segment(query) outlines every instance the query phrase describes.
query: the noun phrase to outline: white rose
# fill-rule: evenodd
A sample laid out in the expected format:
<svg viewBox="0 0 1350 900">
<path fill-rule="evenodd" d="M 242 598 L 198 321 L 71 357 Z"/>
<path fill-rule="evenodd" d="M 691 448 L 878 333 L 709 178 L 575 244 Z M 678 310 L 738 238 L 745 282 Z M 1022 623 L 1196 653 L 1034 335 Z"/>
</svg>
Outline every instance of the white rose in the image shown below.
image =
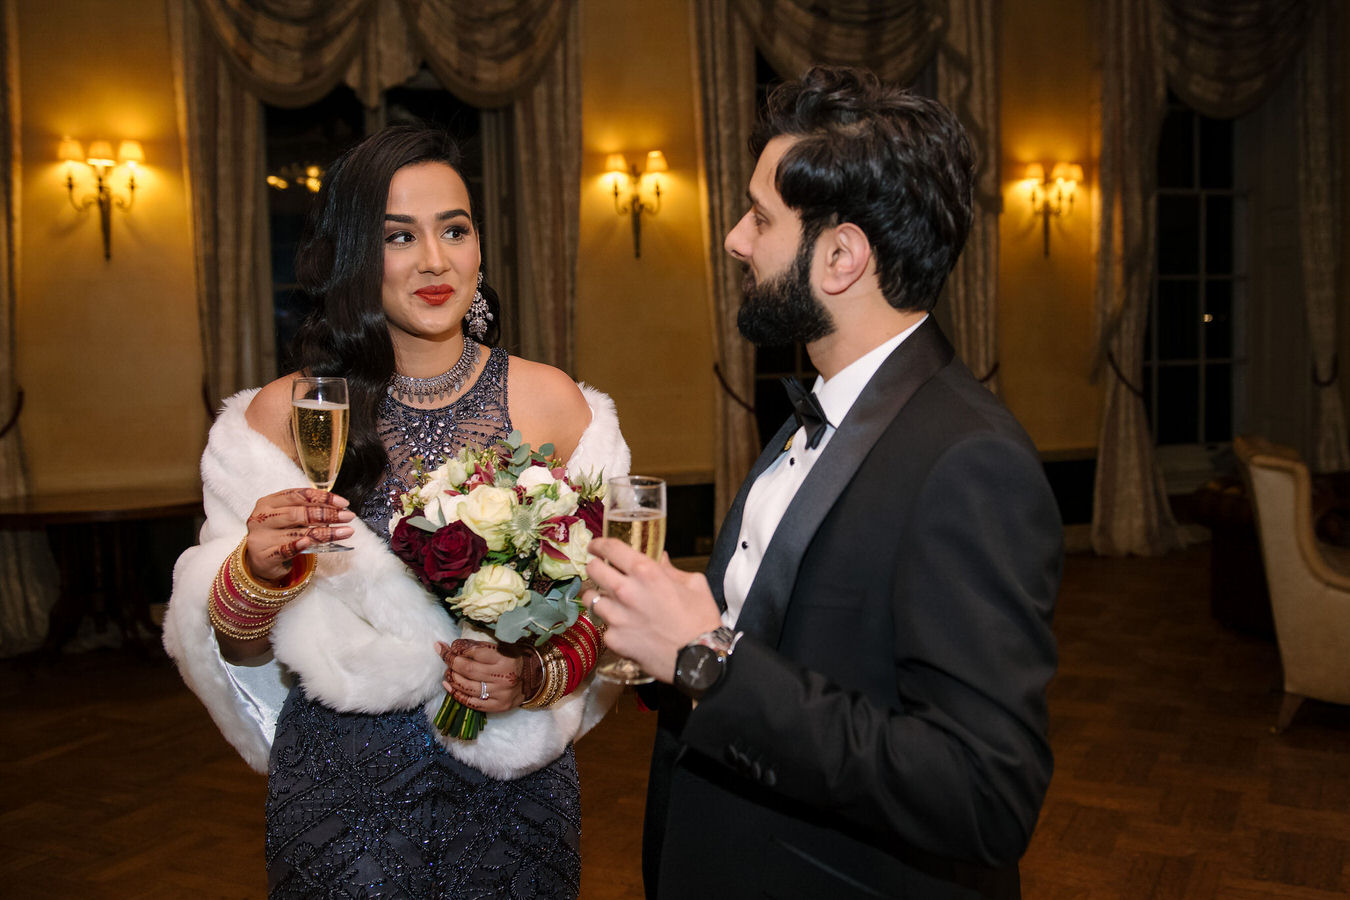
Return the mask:
<svg viewBox="0 0 1350 900">
<path fill-rule="evenodd" d="M 569 526 L 567 543 L 563 544 L 545 540 L 548 546 L 562 552 L 566 559 L 555 559 L 542 549 L 539 555 L 539 571 L 548 578 L 555 580 L 561 580 L 585 575 L 585 567 L 591 558 L 586 549 L 594 537 L 583 522 L 578 521 Z"/>
<path fill-rule="evenodd" d="M 549 469 L 543 466 L 530 466 L 518 476 L 516 485 L 524 489 L 527 495 L 533 496 L 554 483 L 555 479 Z"/>
<path fill-rule="evenodd" d="M 464 497 L 459 498 L 457 519 L 486 540 L 489 550 L 498 551 L 504 549 L 506 542 L 506 528 L 510 521 L 515 504 L 515 491 L 484 485 L 480 485 Z"/>
<path fill-rule="evenodd" d="M 460 517 L 459 504 L 464 499 L 464 495 L 450 494 L 442 491 L 434 495 L 426 497 L 423 504 L 424 514 L 426 518 L 439 527 L 458 521 Z"/>
<path fill-rule="evenodd" d="M 535 501 L 537 517 L 539 521 L 546 521 L 553 518 L 575 515 L 578 508 L 580 498 L 577 492 L 564 481 L 558 481 L 558 499 L 542 498 Z"/>
<path fill-rule="evenodd" d="M 515 608 L 521 604 L 527 594 L 527 584 L 516 571 L 507 566 L 491 564 L 482 567 L 467 579 L 459 595 L 451 601 L 456 608 L 475 621 L 486 623 L 496 623 L 501 614 Z"/>
<path fill-rule="evenodd" d="M 442 490 L 447 487 L 458 487 L 468 477 L 469 471 L 465 463 L 456 456 L 448 459 L 440 466 L 431 473 L 429 483 L 439 484 Z"/>
</svg>

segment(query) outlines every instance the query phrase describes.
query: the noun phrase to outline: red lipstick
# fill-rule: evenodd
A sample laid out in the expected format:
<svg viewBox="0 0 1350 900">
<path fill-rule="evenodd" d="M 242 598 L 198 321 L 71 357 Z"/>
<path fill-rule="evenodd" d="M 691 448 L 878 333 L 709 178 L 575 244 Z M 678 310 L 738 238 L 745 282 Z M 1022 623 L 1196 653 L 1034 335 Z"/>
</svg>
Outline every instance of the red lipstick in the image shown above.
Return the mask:
<svg viewBox="0 0 1350 900">
<path fill-rule="evenodd" d="M 447 284 L 438 284 L 422 288 L 413 292 L 431 306 L 439 306 L 447 302 L 454 295 L 454 288 Z"/>
</svg>

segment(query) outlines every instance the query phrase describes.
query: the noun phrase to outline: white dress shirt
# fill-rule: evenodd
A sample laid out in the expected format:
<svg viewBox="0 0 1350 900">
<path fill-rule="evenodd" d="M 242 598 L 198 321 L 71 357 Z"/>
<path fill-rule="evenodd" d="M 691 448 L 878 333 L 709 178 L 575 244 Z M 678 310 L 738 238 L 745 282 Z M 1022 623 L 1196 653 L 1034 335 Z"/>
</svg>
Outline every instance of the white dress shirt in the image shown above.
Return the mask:
<svg viewBox="0 0 1350 900">
<path fill-rule="evenodd" d="M 784 451 L 756 480 L 746 499 L 736 549 L 727 566 L 723 583 L 726 608 L 722 616 L 724 625 L 734 627 L 769 544 L 785 512 L 802 484 L 864 388 L 888 356 L 925 320 L 925 318 L 851 363 L 827 381 L 818 376 L 812 388 L 817 396 L 829 422 L 821 441 L 814 450 L 808 447 L 804 428 L 798 428 Z"/>
</svg>

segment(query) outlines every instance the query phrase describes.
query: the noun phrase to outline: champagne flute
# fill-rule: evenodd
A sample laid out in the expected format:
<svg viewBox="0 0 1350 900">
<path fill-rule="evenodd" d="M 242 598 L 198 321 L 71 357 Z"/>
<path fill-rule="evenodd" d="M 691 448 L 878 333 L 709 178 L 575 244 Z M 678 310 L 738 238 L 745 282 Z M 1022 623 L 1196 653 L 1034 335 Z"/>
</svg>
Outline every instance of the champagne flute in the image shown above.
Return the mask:
<svg viewBox="0 0 1350 900">
<path fill-rule="evenodd" d="M 312 487 L 328 492 L 336 480 L 345 452 L 348 433 L 349 402 L 346 379 L 338 377 L 299 377 L 292 384 L 292 428 L 299 462 Z M 333 542 L 311 544 L 303 553 L 320 553 L 346 551 L 353 547 Z"/>
<path fill-rule="evenodd" d="M 658 478 L 643 476 L 624 476 L 608 479 L 604 506 L 603 535 L 624 542 L 658 561 L 663 553 L 666 529 L 666 483 Z M 609 653 L 596 669 L 597 676 L 612 682 L 628 685 L 644 684 L 655 680 L 634 661 Z"/>
</svg>

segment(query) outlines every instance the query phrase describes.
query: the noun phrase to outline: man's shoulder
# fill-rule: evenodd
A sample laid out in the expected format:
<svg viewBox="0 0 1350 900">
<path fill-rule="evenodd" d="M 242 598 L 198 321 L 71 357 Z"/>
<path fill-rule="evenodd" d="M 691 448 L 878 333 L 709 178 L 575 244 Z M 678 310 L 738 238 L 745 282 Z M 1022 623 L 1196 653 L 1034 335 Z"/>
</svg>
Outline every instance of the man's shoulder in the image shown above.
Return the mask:
<svg viewBox="0 0 1350 900">
<path fill-rule="evenodd" d="M 997 395 L 979 382 L 959 360 L 953 360 L 928 379 L 899 411 L 890 428 L 916 449 L 928 447 L 935 455 L 957 443 L 981 437 L 1000 439 L 1034 459 L 1039 456 L 1032 440 L 1013 414 Z"/>
</svg>

